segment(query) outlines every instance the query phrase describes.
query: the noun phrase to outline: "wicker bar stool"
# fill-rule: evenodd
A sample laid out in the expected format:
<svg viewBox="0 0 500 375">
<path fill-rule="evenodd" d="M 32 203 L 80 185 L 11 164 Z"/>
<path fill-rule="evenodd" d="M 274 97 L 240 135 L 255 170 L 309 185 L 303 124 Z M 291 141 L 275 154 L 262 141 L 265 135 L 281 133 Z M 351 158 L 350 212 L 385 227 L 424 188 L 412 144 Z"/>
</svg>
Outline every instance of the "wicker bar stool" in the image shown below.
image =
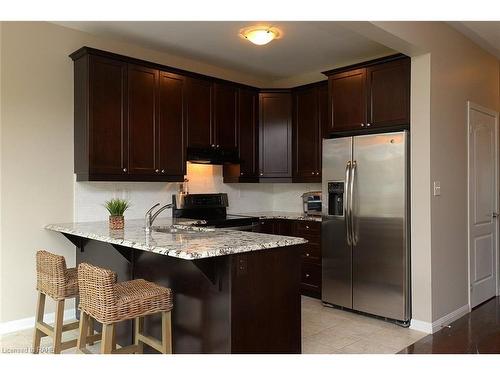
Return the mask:
<svg viewBox="0 0 500 375">
<path fill-rule="evenodd" d="M 90 316 L 102 324 L 102 335 L 101 354 L 130 353 L 142 353 L 144 343 L 165 354 L 172 353 L 171 312 L 173 306 L 171 289 L 160 286 L 142 279 L 139 279 L 118 283 L 116 274 L 112 271 L 101 268 L 82 262 L 78 267 L 78 279 L 80 290 L 80 305 L 81 313 L 79 337 L 77 346 L 78 350 L 84 353 L 90 353 L 86 348 L 87 323 Z M 135 318 L 134 344 L 117 349 L 114 339 L 115 323 Z M 162 336 L 161 341 L 143 334 L 144 317 L 156 313 L 161 313 L 162 319 Z"/>
<path fill-rule="evenodd" d="M 33 345 L 34 353 L 38 353 L 40 348 L 41 338 L 45 336 L 51 336 L 53 339 L 53 345 L 54 353 L 58 354 L 62 351 L 76 346 L 77 340 L 73 340 L 62 342 L 62 333 L 69 330 L 77 329 L 79 326 L 79 322 L 75 322 L 67 324 L 63 324 L 64 307 L 66 299 L 77 297 L 79 292 L 76 268 L 67 268 L 65 258 L 59 255 L 53 254 L 44 250 L 39 250 L 36 254 L 37 285 L 38 297 Z M 55 322 L 53 327 L 43 321 L 45 306 L 46 296 L 51 297 L 56 303 Z M 88 326 L 88 343 L 91 344 L 100 339 L 100 334 L 94 334 L 93 320 Z"/>
</svg>

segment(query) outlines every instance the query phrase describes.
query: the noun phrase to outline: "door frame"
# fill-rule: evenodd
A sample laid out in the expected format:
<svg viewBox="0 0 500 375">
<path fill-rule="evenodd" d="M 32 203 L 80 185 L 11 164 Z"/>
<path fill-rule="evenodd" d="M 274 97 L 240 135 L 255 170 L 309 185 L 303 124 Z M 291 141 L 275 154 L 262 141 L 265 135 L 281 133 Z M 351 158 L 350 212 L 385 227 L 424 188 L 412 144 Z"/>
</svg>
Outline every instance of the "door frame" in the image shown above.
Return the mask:
<svg viewBox="0 0 500 375">
<path fill-rule="evenodd" d="M 467 120 L 466 124 L 467 142 L 467 222 L 467 275 L 468 282 L 467 287 L 469 312 L 472 308 L 471 303 L 471 279 L 470 268 L 471 264 L 470 259 L 471 255 L 470 230 L 470 221 L 471 217 L 470 208 L 470 156 L 470 137 L 471 133 L 470 114 L 471 110 L 476 110 L 492 116 L 495 118 L 495 133 L 496 143 L 495 154 L 496 164 L 495 168 L 496 174 L 495 178 L 496 184 L 496 190 L 497 205 L 498 207 L 500 198 L 499 179 L 499 115 L 496 111 L 486 108 L 471 101 L 467 101 Z M 496 221 L 496 241 L 495 245 L 496 261 L 496 296 L 500 295 L 500 273 L 499 244 L 499 228 L 500 216 Z"/>
</svg>

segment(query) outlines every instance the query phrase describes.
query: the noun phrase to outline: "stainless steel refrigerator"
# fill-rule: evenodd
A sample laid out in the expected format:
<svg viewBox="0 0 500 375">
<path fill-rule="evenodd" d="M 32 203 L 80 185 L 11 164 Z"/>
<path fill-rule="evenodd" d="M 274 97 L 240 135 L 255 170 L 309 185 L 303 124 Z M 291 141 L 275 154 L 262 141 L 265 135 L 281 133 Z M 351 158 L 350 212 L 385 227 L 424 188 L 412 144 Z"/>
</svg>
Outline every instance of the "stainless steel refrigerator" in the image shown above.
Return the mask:
<svg viewBox="0 0 500 375">
<path fill-rule="evenodd" d="M 408 132 L 387 133 L 330 139 L 323 140 L 322 181 L 323 197 L 322 212 L 322 302 L 408 323 L 410 319 L 409 217 Z"/>
</svg>

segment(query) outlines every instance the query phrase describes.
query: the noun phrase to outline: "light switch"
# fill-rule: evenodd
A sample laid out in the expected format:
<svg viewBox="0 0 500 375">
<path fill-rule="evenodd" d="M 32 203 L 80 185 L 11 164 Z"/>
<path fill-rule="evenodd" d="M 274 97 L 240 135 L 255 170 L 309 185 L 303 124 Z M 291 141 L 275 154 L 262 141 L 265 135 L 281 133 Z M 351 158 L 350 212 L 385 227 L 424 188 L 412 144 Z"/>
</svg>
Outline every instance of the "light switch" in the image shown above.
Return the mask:
<svg viewBox="0 0 500 375">
<path fill-rule="evenodd" d="M 441 194 L 441 190 L 440 181 L 434 181 L 433 186 L 433 195 L 436 196 L 440 196 Z"/>
</svg>

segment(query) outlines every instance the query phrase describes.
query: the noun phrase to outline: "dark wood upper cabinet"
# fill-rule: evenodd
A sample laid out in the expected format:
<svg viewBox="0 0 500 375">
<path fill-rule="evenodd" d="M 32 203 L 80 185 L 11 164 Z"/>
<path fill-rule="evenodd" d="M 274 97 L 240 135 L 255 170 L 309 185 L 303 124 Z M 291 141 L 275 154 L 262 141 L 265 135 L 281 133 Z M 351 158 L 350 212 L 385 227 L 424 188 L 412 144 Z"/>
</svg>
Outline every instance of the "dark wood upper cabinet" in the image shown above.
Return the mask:
<svg viewBox="0 0 500 375">
<path fill-rule="evenodd" d="M 352 66 L 333 70 L 325 73 L 329 78 L 329 133 L 336 132 L 369 131 L 374 128 L 409 128 L 410 94 L 410 59 L 403 55 L 394 55 L 387 57 L 370 61 Z"/>
<path fill-rule="evenodd" d="M 410 120 L 409 116 L 410 110 L 410 66 L 409 59 L 402 59 L 382 64 L 375 65 L 367 68 L 368 106 L 367 108 L 368 112 L 369 124 L 373 127 L 385 127 L 409 124 Z"/>
<path fill-rule="evenodd" d="M 86 58 L 77 61 L 75 65 L 75 173 L 83 175 L 97 175 L 101 174 L 120 175 L 127 172 L 127 150 L 122 141 L 127 136 L 126 121 L 124 117 L 127 69 L 127 64 L 98 56 L 86 56 Z"/>
<path fill-rule="evenodd" d="M 218 83 L 214 83 L 214 105 L 215 109 L 214 114 L 214 130 L 215 138 L 213 143 L 218 147 L 229 149 L 235 149 L 238 147 L 237 130 L 237 111 L 238 89 L 234 85 Z"/>
<path fill-rule="evenodd" d="M 210 147 L 213 143 L 215 146 L 215 135 L 213 134 L 212 117 L 212 101 L 213 91 L 212 82 L 203 79 L 193 78 L 187 78 L 186 83 L 186 92 L 187 116 L 186 121 L 187 125 L 187 143 L 188 147 L 194 147 L 205 148 Z"/>
<path fill-rule="evenodd" d="M 289 90 L 276 90 L 268 92 L 261 92 L 259 96 L 259 110 L 260 114 L 259 131 L 259 176 L 263 178 L 271 178 L 280 179 L 287 178 L 291 179 L 292 175 L 292 111 L 292 98 Z"/>
<path fill-rule="evenodd" d="M 157 133 L 156 129 L 157 117 L 157 106 L 159 71 L 141 66 L 128 64 L 128 80 L 127 93 L 128 103 L 127 107 L 128 111 L 128 172 L 131 174 L 154 174 L 159 172 L 159 164 L 157 160 Z"/>
<path fill-rule="evenodd" d="M 244 177 L 258 177 L 258 93 L 256 90 L 246 89 L 240 89 L 238 95 L 238 130 L 240 166 L 240 174 Z"/>
<path fill-rule="evenodd" d="M 319 106 L 319 92 L 318 87 L 309 87 L 307 88 L 294 90 L 293 95 L 293 171 L 294 181 L 301 180 L 303 183 L 308 181 L 313 182 L 320 181 L 320 150 L 321 134 Z"/>
<path fill-rule="evenodd" d="M 328 82 L 324 82 L 318 89 L 319 101 L 319 114 L 321 133 L 321 138 L 328 138 L 330 131 L 329 132 L 330 127 L 328 115 Z M 322 147 L 322 140 L 320 140 L 320 150 Z"/>
<path fill-rule="evenodd" d="M 341 131 L 357 129 L 365 126 L 367 122 L 366 97 L 366 69 L 356 69 L 356 70 L 335 74 L 329 77 L 330 103 L 330 117 L 331 121 L 330 125 L 331 131 Z"/>
<path fill-rule="evenodd" d="M 160 71 L 159 84 L 159 110 L 157 126 L 158 150 L 158 156 L 160 173 L 173 176 L 183 176 L 186 172 L 186 153 L 185 148 L 186 144 L 185 127 L 186 108 L 185 103 L 185 77 L 176 74 Z"/>
</svg>

